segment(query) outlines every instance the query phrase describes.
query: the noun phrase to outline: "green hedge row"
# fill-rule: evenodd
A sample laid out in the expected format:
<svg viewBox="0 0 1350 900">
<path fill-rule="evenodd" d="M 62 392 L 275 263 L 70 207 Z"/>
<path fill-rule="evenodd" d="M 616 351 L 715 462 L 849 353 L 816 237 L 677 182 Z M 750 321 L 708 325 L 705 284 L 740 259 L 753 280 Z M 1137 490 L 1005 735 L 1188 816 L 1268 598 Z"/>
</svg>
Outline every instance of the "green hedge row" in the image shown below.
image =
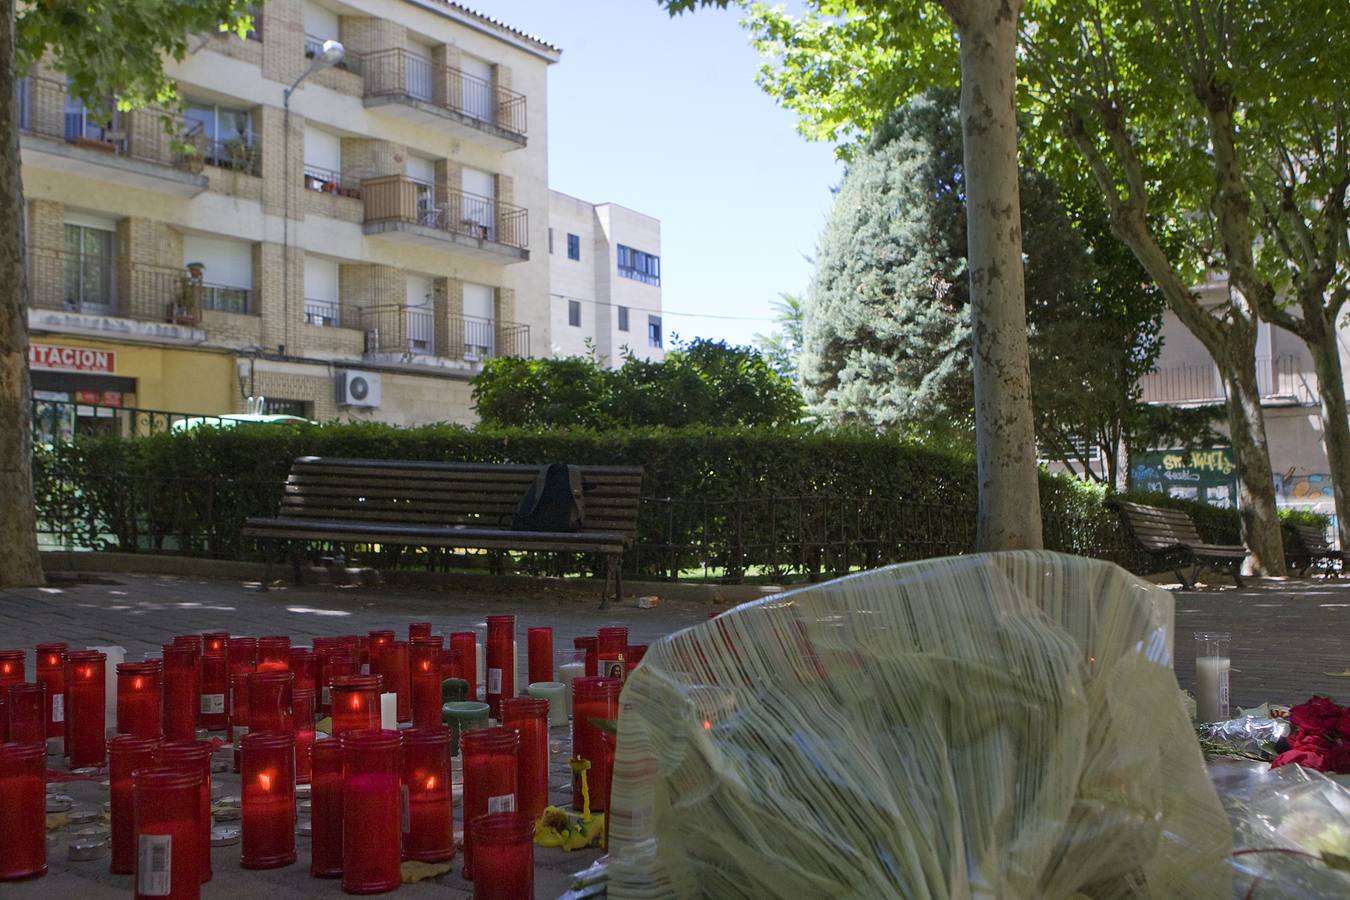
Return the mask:
<svg viewBox="0 0 1350 900">
<path fill-rule="evenodd" d="M 39 450 L 35 458 L 39 511 L 48 542 L 77 547 L 162 551 L 240 559 L 257 552 L 238 532 L 246 516 L 275 514 L 291 460 L 302 455 L 490 462 L 642 465 L 645 472 L 637 551 L 628 557 L 629 573 L 650 577 L 686 577 L 698 571 L 720 578 L 810 576 L 972 549 L 976 501 L 974 463 L 967 457 L 869 434 L 811 432 L 792 429 L 722 430 L 632 430 L 600 433 L 472 430 L 449 425 L 407 429 L 375 424 L 344 424 L 294 428 L 244 426 L 134 439 L 91 438 Z M 1132 550 L 1104 491 L 1071 479 L 1046 476 L 1040 484 L 1047 548 L 1112 559 L 1139 571 L 1149 562 Z M 1145 498 L 1192 513 L 1205 539 L 1229 544 L 1239 539 L 1237 514 L 1163 497 Z M 582 571 L 589 561 L 575 560 L 564 567 Z M 425 556 L 413 558 L 418 566 L 437 562 Z"/>
</svg>

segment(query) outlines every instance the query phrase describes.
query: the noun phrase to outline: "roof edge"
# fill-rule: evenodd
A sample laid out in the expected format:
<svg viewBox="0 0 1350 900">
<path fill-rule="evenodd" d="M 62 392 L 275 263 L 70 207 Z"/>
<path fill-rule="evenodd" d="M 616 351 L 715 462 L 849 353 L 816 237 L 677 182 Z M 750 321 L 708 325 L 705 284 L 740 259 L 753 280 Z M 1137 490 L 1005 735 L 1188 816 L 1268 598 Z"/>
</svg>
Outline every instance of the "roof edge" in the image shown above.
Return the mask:
<svg viewBox="0 0 1350 900">
<path fill-rule="evenodd" d="M 559 61 L 562 49 L 538 36 L 524 31 L 493 17 L 452 0 L 406 0 L 411 4 L 445 16 L 474 29 L 487 34 L 552 63 Z"/>
</svg>

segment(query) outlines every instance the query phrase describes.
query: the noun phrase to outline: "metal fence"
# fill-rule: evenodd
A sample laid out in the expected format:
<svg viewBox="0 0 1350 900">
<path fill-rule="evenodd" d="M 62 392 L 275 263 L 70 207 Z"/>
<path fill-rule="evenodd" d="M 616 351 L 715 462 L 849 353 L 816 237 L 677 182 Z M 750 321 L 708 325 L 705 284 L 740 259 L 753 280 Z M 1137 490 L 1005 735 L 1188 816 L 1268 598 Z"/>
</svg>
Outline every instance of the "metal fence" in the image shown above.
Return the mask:
<svg viewBox="0 0 1350 900">
<path fill-rule="evenodd" d="M 68 401 L 47 399 L 33 399 L 32 404 L 32 423 L 35 443 L 44 446 L 73 441 L 78 438 L 112 436 L 124 438 L 144 437 L 173 431 L 176 423 L 194 419 L 210 424 L 220 424 L 223 420 L 221 416 L 192 414 L 135 407 L 116 406 L 94 402 L 84 402 L 78 399 Z"/>
<path fill-rule="evenodd" d="M 386 96 L 405 97 L 444 108 L 481 127 L 495 127 L 522 137 L 526 134 L 527 115 L 525 95 L 469 74 L 455 67 L 438 65 L 424 56 L 399 48 L 367 54 L 362 61 L 366 97 Z"/>
</svg>

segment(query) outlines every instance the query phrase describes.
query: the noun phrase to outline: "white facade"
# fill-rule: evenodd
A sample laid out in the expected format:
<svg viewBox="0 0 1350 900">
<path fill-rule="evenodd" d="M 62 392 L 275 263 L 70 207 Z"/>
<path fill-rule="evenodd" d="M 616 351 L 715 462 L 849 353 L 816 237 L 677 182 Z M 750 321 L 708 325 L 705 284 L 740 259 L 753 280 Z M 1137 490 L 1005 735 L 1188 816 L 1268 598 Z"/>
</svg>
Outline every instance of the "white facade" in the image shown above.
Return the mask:
<svg viewBox="0 0 1350 900">
<path fill-rule="evenodd" d="M 667 333 L 662 317 L 660 258 L 660 221 L 613 203 L 593 204 L 557 191 L 550 191 L 548 244 L 551 287 L 551 321 L 552 353 L 556 356 L 586 355 L 593 352 L 608 365 L 619 366 L 629 351 L 640 359 L 663 360 Z"/>
</svg>

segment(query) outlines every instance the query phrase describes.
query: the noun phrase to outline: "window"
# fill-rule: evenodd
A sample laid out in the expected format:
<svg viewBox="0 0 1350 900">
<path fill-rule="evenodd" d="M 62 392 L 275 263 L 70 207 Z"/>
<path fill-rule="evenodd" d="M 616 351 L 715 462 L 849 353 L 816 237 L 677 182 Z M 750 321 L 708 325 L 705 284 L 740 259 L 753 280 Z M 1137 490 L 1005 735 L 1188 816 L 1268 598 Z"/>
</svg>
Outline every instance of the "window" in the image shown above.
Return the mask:
<svg viewBox="0 0 1350 900">
<path fill-rule="evenodd" d="M 304 155 L 303 184 L 310 190 L 347 196 L 356 195 L 356 191 L 342 182 L 341 139 L 336 135 L 307 125 L 304 134 Z"/>
<path fill-rule="evenodd" d="M 622 245 L 618 245 L 618 273 L 622 276 L 654 286 L 660 286 L 660 257 Z"/>
<path fill-rule="evenodd" d="M 662 325 L 660 316 L 648 316 L 648 341 L 649 347 L 656 348 L 662 347 Z"/>
<path fill-rule="evenodd" d="M 106 310 L 114 305 L 113 281 L 116 262 L 113 257 L 114 233 L 110 230 L 82 225 L 66 224 L 64 228 L 65 256 L 65 307 L 71 311 Z"/>
<path fill-rule="evenodd" d="M 554 252 L 553 239 L 553 230 L 550 226 L 548 229 L 548 252 L 551 256 Z"/>
<path fill-rule="evenodd" d="M 568 300 L 568 324 L 572 327 L 581 327 L 581 306 L 580 301 L 574 300 Z"/>
<path fill-rule="evenodd" d="M 622 332 L 629 332 L 629 309 L 625 306 L 617 306 L 617 313 L 618 330 Z"/>
<path fill-rule="evenodd" d="M 259 174 L 259 156 L 254 140 L 251 111 L 223 107 L 216 104 L 189 100 L 185 114 L 190 130 L 187 139 L 199 148 L 204 160 L 209 164 L 255 175 Z"/>
<path fill-rule="evenodd" d="M 324 327 L 338 327 L 341 319 L 339 298 L 340 268 L 337 261 L 306 254 L 304 264 L 304 320 L 306 324 Z"/>
<path fill-rule="evenodd" d="M 251 312 L 251 293 L 253 282 L 253 246 L 246 242 L 194 235 L 183 235 L 184 266 L 190 271 L 194 263 L 201 267 L 195 285 L 200 308 L 232 313 L 247 314 Z"/>
<path fill-rule="evenodd" d="M 574 260 L 580 260 L 580 239 L 578 235 L 569 233 L 567 236 L 567 254 L 569 259 Z"/>
</svg>

